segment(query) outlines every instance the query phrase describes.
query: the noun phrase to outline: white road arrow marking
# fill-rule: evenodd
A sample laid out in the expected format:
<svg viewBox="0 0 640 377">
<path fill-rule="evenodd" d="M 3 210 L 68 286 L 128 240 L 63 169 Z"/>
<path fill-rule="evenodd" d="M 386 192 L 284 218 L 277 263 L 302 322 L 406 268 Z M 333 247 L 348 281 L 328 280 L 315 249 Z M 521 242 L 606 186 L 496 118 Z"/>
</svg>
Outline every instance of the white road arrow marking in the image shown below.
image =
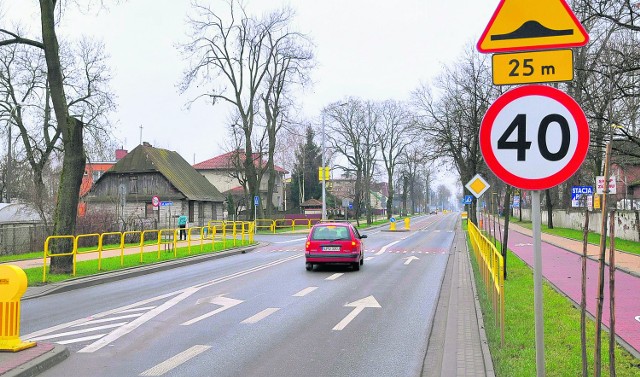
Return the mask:
<svg viewBox="0 0 640 377">
<path fill-rule="evenodd" d="M 408 265 L 414 260 L 419 260 L 419 258 L 414 256 L 410 256 L 412 257 L 403 258 L 405 259 L 406 259 L 406 260 L 404 264 L 404 265 Z"/>
<path fill-rule="evenodd" d="M 637 316 L 635 317 L 636 321 L 640 322 L 640 316 Z"/>
<path fill-rule="evenodd" d="M 203 302 L 207 302 L 216 305 L 220 305 L 221 307 L 217 309 L 183 323 L 180 325 L 186 326 L 195 323 L 219 313 L 239 304 L 243 302 L 243 300 L 238 300 L 222 296 L 216 296 L 205 299 L 199 300 L 198 299 L 198 303 Z"/>
<path fill-rule="evenodd" d="M 384 254 L 387 249 L 392 246 L 400 242 L 401 241 L 394 241 L 382 247 L 375 255 L 380 255 Z"/>
<path fill-rule="evenodd" d="M 350 313 L 331 330 L 340 331 L 344 329 L 355 317 L 367 307 L 374 308 L 381 308 L 380 304 L 379 304 L 375 298 L 372 295 L 345 305 L 343 306 L 348 307 L 354 307 L 351 313 Z"/>
</svg>

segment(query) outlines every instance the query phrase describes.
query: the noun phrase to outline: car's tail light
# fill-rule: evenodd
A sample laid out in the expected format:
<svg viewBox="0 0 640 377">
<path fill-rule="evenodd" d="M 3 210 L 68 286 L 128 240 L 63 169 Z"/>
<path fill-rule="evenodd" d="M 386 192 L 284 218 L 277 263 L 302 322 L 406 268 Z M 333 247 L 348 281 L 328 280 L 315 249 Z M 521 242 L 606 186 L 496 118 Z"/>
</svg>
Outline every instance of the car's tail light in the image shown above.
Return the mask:
<svg viewBox="0 0 640 377">
<path fill-rule="evenodd" d="M 305 250 L 308 251 L 310 246 L 310 241 L 307 241 L 306 244 Z"/>
<path fill-rule="evenodd" d="M 358 251 L 357 242 L 355 241 L 351 241 L 352 251 L 353 252 L 354 252 Z"/>
</svg>

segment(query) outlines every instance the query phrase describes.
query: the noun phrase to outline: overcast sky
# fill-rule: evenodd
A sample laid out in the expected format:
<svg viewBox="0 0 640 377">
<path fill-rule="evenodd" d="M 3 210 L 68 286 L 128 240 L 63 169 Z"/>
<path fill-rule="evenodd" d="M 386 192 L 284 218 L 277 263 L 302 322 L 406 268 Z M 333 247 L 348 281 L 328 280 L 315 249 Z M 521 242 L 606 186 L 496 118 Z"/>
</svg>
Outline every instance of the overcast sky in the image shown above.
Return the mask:
<svg viewBox="0 0 640 377">
<path fill-rule="evenodd" d="M 312 73 L 313 87 L 309 88 L 299 100 L 305 116 L 310 119 L 318 119 L 321 108 L 329 103 L 353 96 L 367 100 L 404 99 L 423 81 L 428 82 L 437 76 L 443 66 L 453 63 L 468 45 L 476 43 L 498 4 L 499 0 L 461 0 L 455 1 L 433 0 L 250 0 L 246 2 L 249 11 L 261 12 L 288 4 L 296 11 L 295 28 L 311 37 L 318 66 Z M 176 86 L 186 65 L 176 47 L 177 43 L 185 41 L 185 19 L 190 7 L 190 0 L 126 0 L 100 13 L 81 14 L 72 9 L 68 10 L 62 21 L 59 38 L 84 34 L 103 40 L 109 55 L 113 78 L 112 87 L 117 96 L 118 110 L 112 117 L 115 125 L 114 134 L 120 145 L 129 151 L 139 144 L 142 125 L 142 139 L 156 146 L 177 151 L 189 162 L 199 162 L 224 152 L 220 135 L 226 135 L 224 125 L 228 110 L 202 103 L 186 111 L 185 104 L 190 98 L 179 94 Z M 2 0 L 6 22 L 19 18 L 32 25 L 31 38 L 40 39 L 38 26 L 39 12 L 37 1 Z"/>
</svg>

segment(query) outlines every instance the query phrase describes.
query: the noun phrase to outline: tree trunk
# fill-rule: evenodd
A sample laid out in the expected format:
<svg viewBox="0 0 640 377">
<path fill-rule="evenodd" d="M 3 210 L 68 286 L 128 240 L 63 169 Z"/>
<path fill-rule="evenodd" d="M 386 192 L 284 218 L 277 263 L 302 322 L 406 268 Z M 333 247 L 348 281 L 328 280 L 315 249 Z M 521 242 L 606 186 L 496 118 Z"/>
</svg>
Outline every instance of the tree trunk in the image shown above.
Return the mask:
<svg viewBox="0 0 640 377">
<path fill-rule="evenodd" d="M 512 190 L 510 186 L 506 186 L 505 195 L 503 205 L 504 210 L 503 211 L 505 218 L 504 231 L 502 243 L 501 253 L 503 257 L 503 274 L 505 281 L 507 278 L 507 251 L 509 223 L 510 221 L 509 211 L 506 209 L 510 207 L 509 206 L 511 192 Z"/>
<path fill-rule="evenodd" d="M 393 209 L 393 195 L 394 197 L 393 179 L 392 174 L 388 174 L 388 196 L 386 206 L 386 214 L 387 220 L 391 218 Z"/>
<path fill-rule="evenodd" d="M 63 153 L 63 163 L 54 218 L 54 235 L 75 235 L 77 209 L 79 200 L 79 191 L 86 161 L 83 142 L 83 123 L 69 116 L 68 107 L 63 85 L 63 76 L 60 63 L 59 47 L 55 30 L 55 19 L 54 14 L 55 2 L 51 0 L 40 0 L 42 35 L 47 67 L 47 75 L 50 87 L 51 97 L 57 121 L 58 127 L 62 127 Z M 73 265 L 73 256 L 64 256 L 51 258 L 50 273 L 71 273 Z M 53 244 L 53 253 L 58 253 L 70 252 L 73 247 L 72 242 L 66 240 Z"/>
<path fill-rule="evenodd" d="M 609 367 L 610 377 L 616 377 L 615 360 L 615 345 L 616 347 L 615 332 L 615 209 L 610 212 L 609 220 L 610 222 L 609 269 L 609 305 L 610 309 L 609 344 Z"/>
<path fill-rule="evenodd" d="M 246 204 L 252 204 L 245 207 L 247 210 L 254 209 L 250 214 L 246 214 L 247 219 L 254 219 L 254 211 L 258 216 L 262 216 L 262 210 L 260 205 L 255 208 L 254 199 L 255 196 L 259 195 L 259 183 L 257 177 L 257 172 L 253 158 L 253 152 L 251 142 L 251 134 L 245 131 L 245 153 L 244 166 L 249 194 L 248 200 Z"/>
<path fill-rule="evenodd" d="M 64 146 L 64 151 L 63 164 L 57 198 L 58 200 L 54 217 L 54 234 L 59 235 L 75 235 L 76 221 L 80 187 L 84 171 L 86 160 L 83 143 L 83 130 L 82 123 L 78 120 L 69 117 L 69 124 L 64 126 L 69 129 L 63 142 Z M 68 274 L 72 272 L 73 262 L 73 256 L 63 256 L 51 258 L 50 273 L 55 274 L 63 273 Z M 54 249 L 54 253 L 66 253 L 71 251 L 73 246 L 70 242 L 64 242 L 57 244 L 60 247 Z"/>
<path fill-rule="evenodd" d="M 583 232 L 583 247 L 581 259 L 582 274 L 581 277 L 581 302 L 580 306 L 581 310 L 580 318 L 581 346 L 582 370 L 584 376 L 588 376 L 586 341 L 586 313 L 587 267 L 587 258 L 589 226 L 589 211 L 588 206 L 585 206 L 585 220 Z"/>
<path fill-rule="evenodd" d="M 551 189 L 547 189 L 545 190 L 545 194 L 547 209 L 547 217 L 548 229 L 553 229 L 553 205 L 551 195 Z"/>
</svg>

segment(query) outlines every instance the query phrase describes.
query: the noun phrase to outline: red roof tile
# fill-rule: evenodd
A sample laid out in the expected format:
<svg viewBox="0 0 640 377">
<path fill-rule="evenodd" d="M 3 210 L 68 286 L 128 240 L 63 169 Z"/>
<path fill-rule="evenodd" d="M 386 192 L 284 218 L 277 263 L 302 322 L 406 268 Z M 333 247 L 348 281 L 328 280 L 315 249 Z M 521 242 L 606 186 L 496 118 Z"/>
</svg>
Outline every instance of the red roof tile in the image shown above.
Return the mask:
<svg viewBox="0 0 640 377">
<path fill-rule="evenodd" d="M 244 159 L 245 155 L 243 150 L 236 150 L 212 158 L 198 163 L 193 165 L 194 169 L 199 170 L 226 170 L 234 168 L 234 159 L 239 158 L 240 164 Z M 285 174 L 289 172 L 283 168 L 276 165 L 274 167 L 276 171 Z M 253 153 L 253 157 L 254 161 L 260 161 L 260 153 Z M 263 165 L 266 165 L 266 161 L 263 160 Z"/>
</svg>

